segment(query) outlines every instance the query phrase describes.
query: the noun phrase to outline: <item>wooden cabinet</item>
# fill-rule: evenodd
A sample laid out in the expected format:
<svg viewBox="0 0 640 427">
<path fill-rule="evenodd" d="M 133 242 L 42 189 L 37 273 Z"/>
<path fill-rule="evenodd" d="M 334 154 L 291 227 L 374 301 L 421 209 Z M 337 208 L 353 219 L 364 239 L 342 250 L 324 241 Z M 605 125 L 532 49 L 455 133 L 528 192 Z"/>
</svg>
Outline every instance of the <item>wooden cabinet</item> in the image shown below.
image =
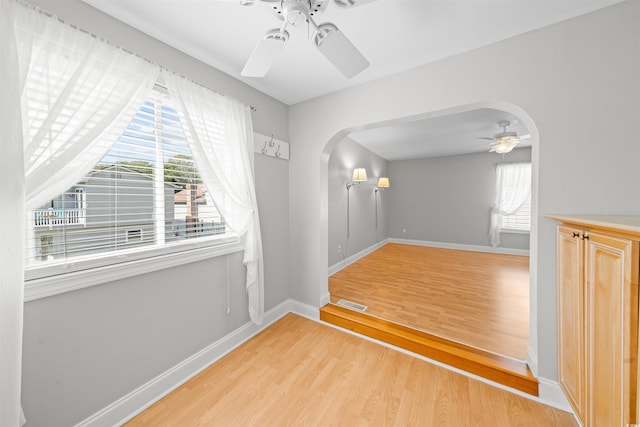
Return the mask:
<svg viewBox="0 0 640 427">
<path fill-rule="evenodd" d="M 586 362 L 585 358 L 586 350 L 584 342 L 584 287 L 583 283 L 584 271 L 582 262 L 584 258 L 584 243 L 575 235 L 581 231 L 564 226 L 559 226 L 557 239 L 558 249 L 558 351 L 559 358 L 558 380 L 574 410 L 580 419 L 584 419 L 585 409 L 585 368 Z"/>
<path fill-rule="evenodd" d="M 559 382 L 573 408 L 584 426 L 622 426 L 637 423 L 638 343 L 638 283 L 640 226 L 636 235 L 635 228 L 613 223 L 609 217 L 607 222 L 600 217 L 550 217 L 563 222 L 558 228 L 557 240 L 558 254 L 558 330 Z"/>
</svg>

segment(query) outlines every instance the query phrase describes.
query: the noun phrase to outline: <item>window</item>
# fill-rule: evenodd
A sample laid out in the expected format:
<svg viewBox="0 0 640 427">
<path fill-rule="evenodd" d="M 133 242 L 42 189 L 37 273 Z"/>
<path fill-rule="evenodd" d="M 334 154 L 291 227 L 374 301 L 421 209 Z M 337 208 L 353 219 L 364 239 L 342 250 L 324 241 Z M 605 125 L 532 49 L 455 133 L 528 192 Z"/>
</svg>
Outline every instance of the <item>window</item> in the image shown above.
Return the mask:
<svg viewBox="0 0 640 427">
<path fill-rule="evenodd" d="M 513 164 L 502 164 L 497 166 L 498 182 L 501 188 L 496 190 L 501 192 L 500 198 L 501 202 L 501 215 L 500 230 L 503 232 L 529 232 L 531 221 L 531 163 L 515 163 Z"/>
<path fill-rule="evenodd" d="M 177 113 L 168 96 L 155 89 L 152 95 L 139 110 L 127 128 L 109 151 L 81 181 L 43 206 L 27 213 L 27 249 L 26 254 L 27 278 L 43 277 L 55 273 L 56 266 L 65 265 L 65 273 L 71 264 L 73 269 L 82 269 L 155 255 L 152 249 L 185 248 L 185 244 L 196 242 L 217 243 L 228 233 L 227 227 L 202 181 L 183 132 Z M 223 195 L 216 195 L 217 203 L 224 203 Z"/>
<path fill-rule="evenodd" d="M 502 219 L 501 230 L 504 232 L 517 231 L 530 232 L 531 214 L 531 196 L 530 194 L 525 203 L 513 214 L 503 216 Z"/>
</svg>

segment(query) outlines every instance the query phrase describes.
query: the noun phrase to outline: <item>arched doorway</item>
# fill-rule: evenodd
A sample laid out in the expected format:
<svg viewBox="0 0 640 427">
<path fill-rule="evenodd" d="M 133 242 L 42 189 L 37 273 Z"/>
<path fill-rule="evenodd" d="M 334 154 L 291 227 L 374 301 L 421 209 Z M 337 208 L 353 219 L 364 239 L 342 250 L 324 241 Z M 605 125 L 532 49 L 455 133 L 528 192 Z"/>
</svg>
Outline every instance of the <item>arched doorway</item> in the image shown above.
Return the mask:
<svg viewBox="0 0 640 427">
<path fill-rule="evenodd" d="M 329 159 L 336 145 L 353 132 L 368 129 L 378 129 L 395 125 L 411 123 L 450 116 L 481 109 L 494 109 L 503 111 L 517 117 L 526 128 L 531 136 L 531 147 L 532 181 L 530 248 L 529 314 L 529 345 L 527 351 L 527 361 L 535 375 L 537 362 L 536 352 L 537 346 L 537 307 L 536 290 L 537 286 L 536 275 L 537 253 L 536 255 L 537 217 L 538 183 L 538 134 L 536 126 L 528 114 L 518 107 L 510 104 L 498 102 L 483 102 L 435 112 L 431 112 L 409 117 L 371 124 L 366 126 L 344 130 L 335 135 L 326 145 L 322 153 L 321 166 L 321 171 L 325 179 L 321 179 L 321 193 L 322 197 L 321 206 L 328 209 L 329 189 L 328 183 Z M 328 230 L 331 225 L 328 220 L 331 215 L 323 216 Z M 328 289 L 322 302 L 328 302 Z M 332 245 L 327 244 L 330 251 L 334 249 Z M 329 239 L 328 234 L 325 238 Z"/>
</svg>

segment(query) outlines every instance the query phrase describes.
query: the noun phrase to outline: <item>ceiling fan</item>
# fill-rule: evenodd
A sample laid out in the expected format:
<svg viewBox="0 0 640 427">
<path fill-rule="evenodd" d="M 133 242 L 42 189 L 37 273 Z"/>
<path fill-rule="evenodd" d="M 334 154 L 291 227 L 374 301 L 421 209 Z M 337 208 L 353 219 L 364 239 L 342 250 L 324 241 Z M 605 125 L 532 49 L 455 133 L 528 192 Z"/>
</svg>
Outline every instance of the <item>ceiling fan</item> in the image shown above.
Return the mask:
<svg viewBox="0 0 640 427">
<path fill-rule="evenodd" d="M 253 51 L 240 75 L 247 77 L 264 77 L 273 64 L 289 38 L 289 33 L 285 30 L 289 25 L 294 26 L 309 25 L 314 31 L 311 37 L 311 41 L 326 58 L 340 71 L 348 78 L 353 77 L 368 67 L 369 63 L 363 55 L 334 24 L 327 22 L 319 25 L 313 20 L 325 10 L 330 0 L 240 0 L 241 5 L 249 6 L 261 1 L 270 5 L 275 16 L 283 22 L 280 27 L 268 30 Z M 361 5 L 376 0 L 332 0 L 336 5 L 345 8 Z"/>
<path fill-rule="evenodd" d="M 502 128 L 501 132 L 496 134 L 491 137 L 479 137 L 479 139 L 492 140 L 489 152 L 495 152 L 499 154 L 505 154 L 510 152 L 521 140 L 530 138 L 530 134 L 524 135 L 519 135 L 515 132 L 506 130 L 513 123 L 506 121 L 499 121 L 498 126 Z"/>
</svg>

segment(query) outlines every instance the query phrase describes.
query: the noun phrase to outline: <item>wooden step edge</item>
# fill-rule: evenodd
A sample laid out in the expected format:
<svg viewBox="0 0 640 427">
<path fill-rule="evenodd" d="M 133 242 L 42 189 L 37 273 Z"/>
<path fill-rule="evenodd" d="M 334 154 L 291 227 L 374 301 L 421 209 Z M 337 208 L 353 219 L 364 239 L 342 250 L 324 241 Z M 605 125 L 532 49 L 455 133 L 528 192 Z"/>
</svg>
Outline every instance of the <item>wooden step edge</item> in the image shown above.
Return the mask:
<svg viewBox="0 0 640 427">
<path fill-rule="evenodd" d="M 496 369 L 503 370 L 510 373 L 519 375 L 526 379 L 532 377 L 532 375 L 526 364 L 518 360 L 466 345 L 415 329 L 373 316 L 330 303 L 322 308 L 350 319 L 380 329 L 388 329 L 403 338 L 423 343 L 427 343 L 432 347 L 452 353 L 465 358 L 472 358 L 488 365 L 493 365 Z"/>
<path fill-rule="evenodd" d="M 538 382 L 524 362 L 520 362 L 435 336 L 403 326 L 332 304 L 328 304 L 320 309 L 320 319 L 326 322 L 396 346 L 451 366 L 532 395 L 538 396 Z"/>
</svg>

